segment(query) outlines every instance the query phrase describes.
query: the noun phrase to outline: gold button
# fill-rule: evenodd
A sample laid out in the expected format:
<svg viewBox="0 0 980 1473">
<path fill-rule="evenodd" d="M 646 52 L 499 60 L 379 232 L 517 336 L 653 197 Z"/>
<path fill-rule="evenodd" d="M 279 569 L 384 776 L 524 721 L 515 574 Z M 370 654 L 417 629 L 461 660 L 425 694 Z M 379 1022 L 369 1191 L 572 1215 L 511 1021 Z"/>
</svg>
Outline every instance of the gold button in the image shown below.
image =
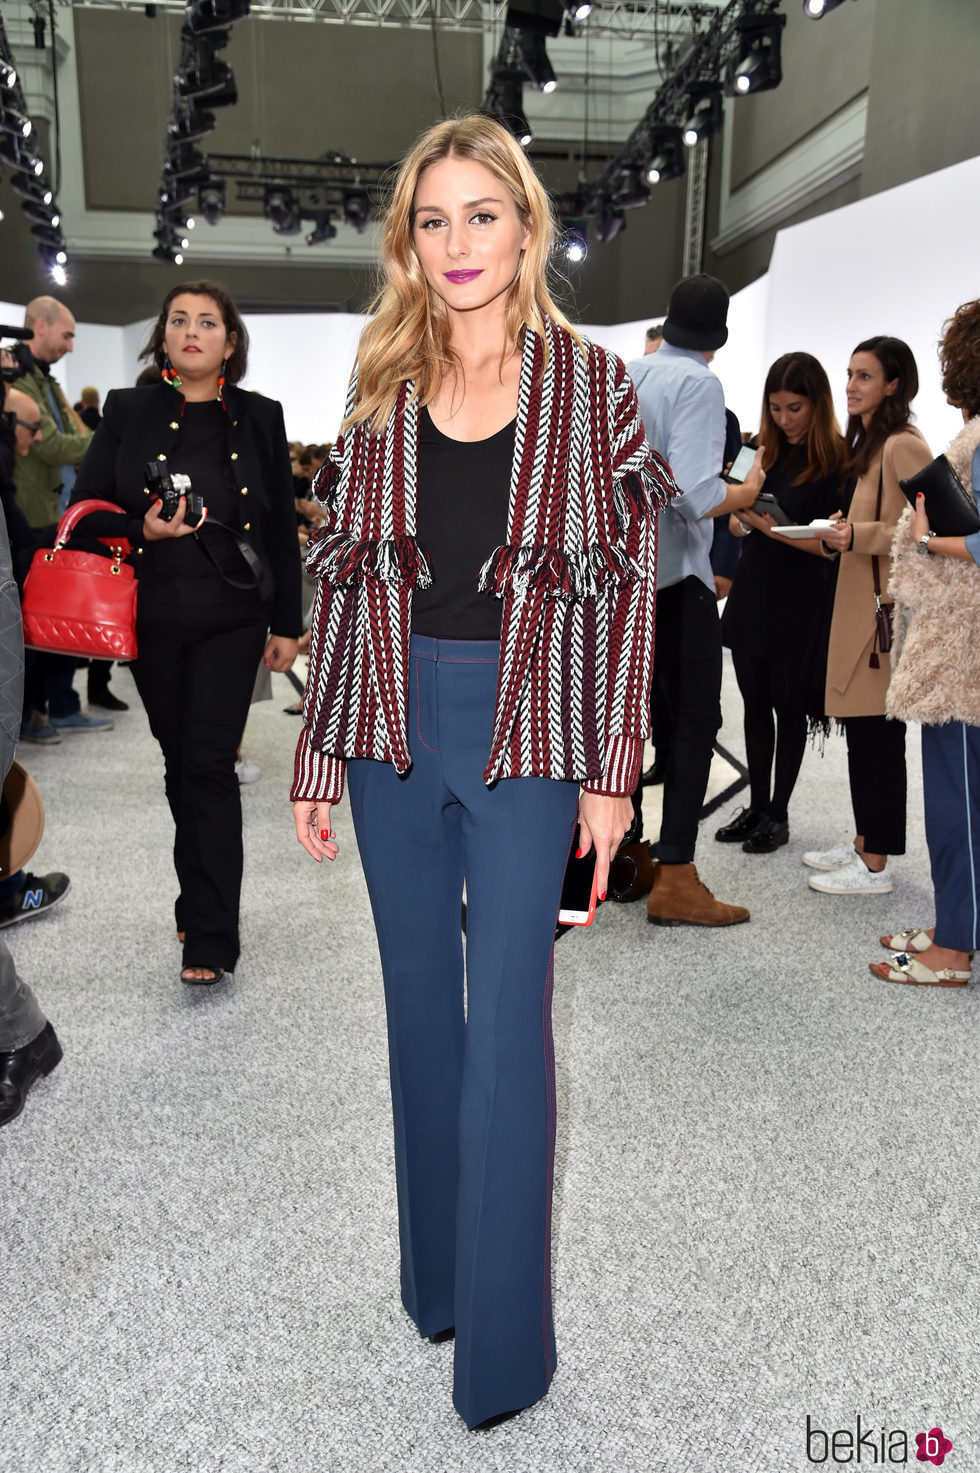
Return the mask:
<svg viewBox="0 0 980 1473">
<path fill-rule="evenodd" d="M 156 458 L 159 461 L 165 461 L 167 456 L 163 453 L 159 453 Z"/>
<path fill-rule="evenodd" d="M 248 487 L 244 485 L 241 489 L 241 495 L 246 496 L 248 493 Z"/>
<path fill-rule="evenodd" d="M 150 495 L 150 490 L 148 487 L 144 487 L 144 494 L 146 495 Z"/>
<path fill-rule="evenodd" d="M 230 458 L 232 462 L 237 461 L 238 457 L 238 452 L 232 452 Z"/>
<path fill-rule="evenodd" d="M 243 530 L 247 531 L 250 530 L 250 522 L 243 523 Z"/>
<path fill-rule="evenodd" d="M 232 422 L 234 427 L 237 427 L 238 423 L 238 422 L 237 418 Z"/>
<path fill-rule="evenodd" d="M 179 421 L 172 421 L 169 426 L 171 430 L 175 430 L 175 431 L 179 429 Z"/>
</svg>

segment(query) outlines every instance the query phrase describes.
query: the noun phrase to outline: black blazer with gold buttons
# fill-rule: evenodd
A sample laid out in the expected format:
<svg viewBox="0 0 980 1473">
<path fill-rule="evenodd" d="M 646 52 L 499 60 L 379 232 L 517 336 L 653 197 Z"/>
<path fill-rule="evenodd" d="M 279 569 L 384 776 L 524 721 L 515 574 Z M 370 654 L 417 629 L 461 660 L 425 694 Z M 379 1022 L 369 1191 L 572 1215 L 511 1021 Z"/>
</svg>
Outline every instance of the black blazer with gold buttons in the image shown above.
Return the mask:
<svg viewBox="0 0 980 1473">
<path fill-rule="evenodd" d="M 240 527 L 262 564 L 265 586 L 271 585 L 270 632 L 296 638 L 302 631 L 301 598 L 301 568 L 297 539 L 294 491 L 281 404 L 262 395 L 228 385 L 223 391 L 229 422 L 230 471 L 241 498 Z M 143 519 L 149 506 L 145 470 L 147 462 L 170 455 L 177 437 L 184 395 L 163 381 L 158 385 L 111 391 L 106 398 L 102 419 L 77 474 L 70 501 L 98 498 L 114 502 L 124 510 L 121 515 L 99 513 L 85 519 L 84 530 L 96 537 L 125 537 L 133 549 L 133 561 L 138 573 L 141 556 Z"/>
</svg>

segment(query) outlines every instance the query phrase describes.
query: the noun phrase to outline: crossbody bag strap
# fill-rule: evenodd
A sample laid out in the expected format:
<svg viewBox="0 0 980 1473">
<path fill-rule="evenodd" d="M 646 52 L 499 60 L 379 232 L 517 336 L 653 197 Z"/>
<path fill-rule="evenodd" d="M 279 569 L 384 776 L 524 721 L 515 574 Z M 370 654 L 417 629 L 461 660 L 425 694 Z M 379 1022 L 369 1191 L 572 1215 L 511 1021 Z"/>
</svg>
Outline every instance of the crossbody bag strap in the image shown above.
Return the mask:
<svg viewBox="0 0 980 1473">
<path fill-rule="evenodd" d="M 880 642 L 880 617 L 882 606 L 880 597 L 881 593 L 879 559 L 877 555 L 871 555 L 875 604 L 875 629 L 873 646 L 869 661 L 869 668 L 880 669 L 880 662 L 878 653 Z M 880 519 L 883 485 L 883 461 L 884 447 L 882 447 L 874 520 L 876 524 Z"/>
<path fill-rule="evenodd" d="M 233 540 L 252 575 L 252 581 L 244 581 L 231 577 L 218 563 L 205 540 L 195 531 L 194 536 L 204 552 L 225 582 L 238 589 L 250 591 L 259 587 L 262 580 L 262 568 L 259 558 L 249 543 L 234 529 L 216 520 L 209 520 L 207 525 L 227 531 Z"/>
</svg>

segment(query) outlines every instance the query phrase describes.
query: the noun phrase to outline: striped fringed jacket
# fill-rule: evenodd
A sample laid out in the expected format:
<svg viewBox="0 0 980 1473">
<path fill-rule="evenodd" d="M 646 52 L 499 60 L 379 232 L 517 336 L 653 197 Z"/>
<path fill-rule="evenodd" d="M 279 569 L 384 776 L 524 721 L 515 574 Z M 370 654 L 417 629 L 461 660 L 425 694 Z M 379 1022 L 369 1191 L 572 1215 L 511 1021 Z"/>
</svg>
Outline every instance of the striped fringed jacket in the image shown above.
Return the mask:
<svg viewBox="0 0 980 1473">
<path fill-rule="evenodd" d="M 523 348 L 506 544 L 493 552 L 480 573 L 480 590 L 503 600 L 500 662 L 494 724 L 484 781 L 528 775 L 578 781 L 597 793 L 627 794 L 634 790 L 648 728 L 653 639 L 657 510 L 677 492 L 669 468 L 646 444 L 634 388 L 621 360 L 592 344 L 584 355 L 568 332 L 548 318 L 549 359 L 544 375 L 542 339 L 527 329 Z M 426 553 L 415 540 L 419 405 L 408 382 L 403 387 L 383 432 L 375 436 L 361 423 L 339 437 L 313 492 L 327 509 L 327 521 L 311 538 L 306 568 L 317 580 L 303 727 L 297 750 L 292 798 L 336 802 L 343 793 L 345 758 L 361 757 L 393 763 L 400 774 L 411 767 L 407 717 L 412 589 L 431 585 Z"/>
</svg>

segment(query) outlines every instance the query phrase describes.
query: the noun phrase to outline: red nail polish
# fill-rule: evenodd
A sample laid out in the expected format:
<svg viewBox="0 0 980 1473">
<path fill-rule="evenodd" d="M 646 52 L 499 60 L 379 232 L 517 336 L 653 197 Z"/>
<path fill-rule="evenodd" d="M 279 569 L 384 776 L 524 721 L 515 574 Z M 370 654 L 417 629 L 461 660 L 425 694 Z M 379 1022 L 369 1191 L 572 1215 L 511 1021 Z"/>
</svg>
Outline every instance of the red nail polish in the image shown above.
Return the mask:
<svg viewBox="0 0 980 1473">
<path fill-rule="evenodd" d="M 606 899 L 606 892 L 603 892 L 599 897 L 600 902 L 601 901 L 605 901 Z"/>
<path fill-rule="evenodd" d="M 325 842 L 329 839 L 329 830 L 323 828 L 320 833 L 321 840 Z"/>
<path fill-rule="evenodd" d="M 580 847 L 576 851 L 576 858 L 581 858 L 583 852 Z"/>
</svg>

